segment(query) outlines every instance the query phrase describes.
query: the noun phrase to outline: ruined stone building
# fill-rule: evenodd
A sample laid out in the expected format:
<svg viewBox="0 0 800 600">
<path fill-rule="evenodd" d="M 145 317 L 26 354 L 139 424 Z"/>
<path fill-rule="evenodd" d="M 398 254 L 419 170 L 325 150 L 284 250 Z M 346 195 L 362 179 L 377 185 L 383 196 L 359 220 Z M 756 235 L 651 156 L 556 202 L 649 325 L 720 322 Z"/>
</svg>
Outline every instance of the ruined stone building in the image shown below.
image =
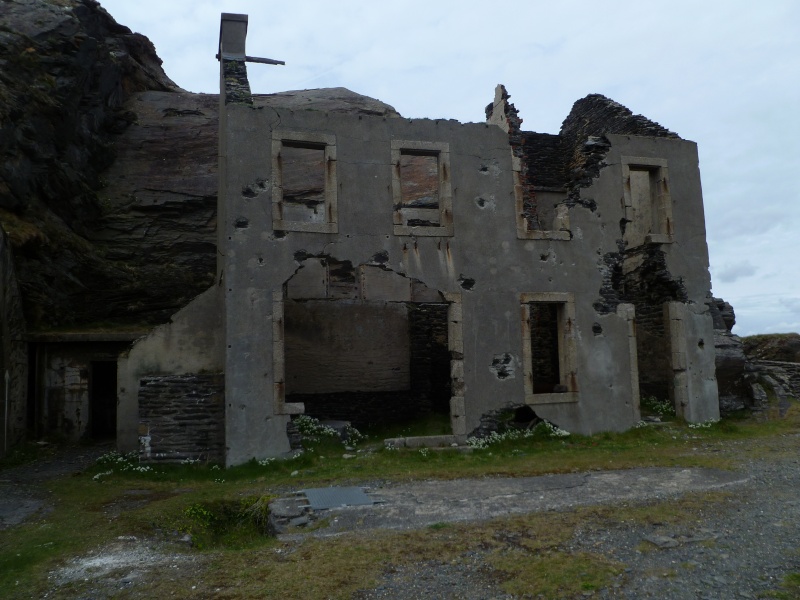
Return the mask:
<svg viewBox="0 0 800 600">
<path fill-rule="evenodd" d="M 628 429 L 640 420 L 639 401 L 643 394 L 673 399 L 679 415 L 694 422 L 718 417 L 712 321 L 706 304 L 710 283 L 696 145 L 600 95 L 577 101 L 558 135 L 526 132 L 503 87 L 498 87 L 484 123 L 402 118 L 389 106 L 340 90 L 293 93 L 291 102 L 250 93 L 245 62 L 246 15 L 222 16 L 220 43 L 221 80 L 219 137 L 218 264 L 216 284 L 143 339 L 120 362 L 119 445 L 127 451 L 142 446 L 144 458 L 181 457 L 189 453 L 223 455 L 228 465 L 288 451 L 287 425 L 297 413 L 350 420 L 359 424 L 407 418 L 428 412 L 448 412 L 455 439 L 463 439 L 478 426 L 483 415 L 507 406 L 529 405 L 537 415 L 575 433 Z"/>
<path fill-rule="evenodd" d="M 719 416 L 707 246 L 696 144 L 602 96 L 592 94 L 576 102 L 557 135 L 527 132 L 505 89 L 499 85 L 481 123 L 402 118 L 391 106 L 340 88 L 261 95 L 251 93 L 247 77 L 247 16 L 224 14 L 220 23 L 220 98 L 183 92 L 165 77 L 142 41 L 123 32 L 114 68 L 123 65 L 119 81 L 95 111 L 114 109 L 108 126 L 117 161 L 97 167 L 95 226 L 39 262 L 53 271 L 33 271 L 31 256 L 57 237 L 52 233 L 29 245 L 16 234 L 18 291 L 9 249 L 0 243 L 1 368 L 11 372 L 11 418 L 40 435 L 60 431 L 70 439 L 113 434 L 121 452 L 140 451 L 143 460 L 210 459 L 232 465 L 289 451 L 290 419 L 299 414 L 350 421 L 358 426 L 399 421 L 431 413 L 449 415 L 454 442 L 480 429 L 483 417 L 509 407 L 529 406 L 536 415 L 576 434 L 627 430 L 640 420 L 640 397 L 672 399 L 679 416 L 696 423 Z M 121 28 L 90 0 L 76 0 L 75 18 L 106 28 L 95 36 L 108 45 Z M 74 323 L 88 322 L 90 312 L 118 327 L 75 326 L 67 330 L 30 327 L 66 306 Z M 49 292 L 75 285 L 60 304 L 48 304 Z M 90 241 L 100 251 L 81 264 Z M 79 278 L 95 267 L 100 274 L 91 283 Z"/>
</svg>

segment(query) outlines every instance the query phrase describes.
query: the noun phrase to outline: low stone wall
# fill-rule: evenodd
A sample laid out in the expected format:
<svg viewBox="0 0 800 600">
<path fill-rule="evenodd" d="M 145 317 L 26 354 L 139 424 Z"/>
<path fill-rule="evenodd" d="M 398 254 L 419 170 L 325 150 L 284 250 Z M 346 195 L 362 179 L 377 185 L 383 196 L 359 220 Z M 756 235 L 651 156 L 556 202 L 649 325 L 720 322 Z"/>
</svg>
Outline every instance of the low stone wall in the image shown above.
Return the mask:
<svg viewBox="0 0 800 600">
<path fill-rule="evenodd" d="M 225 425 L 224 402 L 224 374 L 193 374 L 144 377 L 140 382 L 138 398 L 139 404 L 139 417 L 140 461 L 145 462 L 178 462 L 188 459 L 222 463 L 224 459 L 224 433 Z"/>
</svg>

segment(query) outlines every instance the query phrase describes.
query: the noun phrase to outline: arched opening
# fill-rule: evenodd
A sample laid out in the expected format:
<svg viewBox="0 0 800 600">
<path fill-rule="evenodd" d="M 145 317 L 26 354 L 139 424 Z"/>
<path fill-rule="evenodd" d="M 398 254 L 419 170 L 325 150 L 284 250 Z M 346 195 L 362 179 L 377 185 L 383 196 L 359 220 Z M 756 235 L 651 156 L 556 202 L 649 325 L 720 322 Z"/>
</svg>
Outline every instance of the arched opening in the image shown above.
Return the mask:
<svg viewBox="0 0 800 600">
<path fill-rule="evenodd" d="M 303 405 L 304 413 L 317 418 L 349 421 L 358 428 L 409 421 L 433 414 L 450 415 L 453 390 L 451 375 L 451 353 L 448 317 L 450 304 L 441 293 L 380 265 L 361 265 L 354 268 L 351 263 L 327 257 L 310 257 L 285 285 L 283 305 L 283 401 L 289 405 Z"/>
</svg>

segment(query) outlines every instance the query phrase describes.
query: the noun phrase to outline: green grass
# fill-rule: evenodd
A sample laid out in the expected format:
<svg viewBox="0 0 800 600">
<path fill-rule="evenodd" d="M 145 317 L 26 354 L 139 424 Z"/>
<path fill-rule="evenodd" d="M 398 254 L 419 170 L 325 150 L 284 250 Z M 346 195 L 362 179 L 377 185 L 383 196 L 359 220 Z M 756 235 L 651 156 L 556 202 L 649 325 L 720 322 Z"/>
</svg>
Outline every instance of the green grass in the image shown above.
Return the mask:
<svg viewBox="0 0 800 600">
<path fill-rule="evenodd" d="M 545 435 L 500 443 L 468 453 L 447 450 L 385 449 L 382 442 L 386 429 L 360 443 L 355 458 L 344 459 L 345 447 L 335 439 L 323 437 L 299 457 L 260 464 L 255 461 L 228 470 L 208 465 L 157 465 L 150 473 L 125 470 L 121 461 L 107 461 L 79 474 L 47 483 L 53 511 L 0 533 L 0 597 L 40 596 L 51 587 L 46 575 L 71 556 L 81 555 L 126 534 L 167 543 L 189 532 L 197 548 L 174 547 L 176 552 L 190 552 L 204 564 L 196 595 L 233 598 L 284 597 L 347 597 L 356 590 L 371 586 L 390 565 L 409 565 L 421 560 L 462 562 L 469 551 L 481 553 L 493 575 L 509 593 L 535 589 L 546 597 L 568 597 L 603 587 L 621 572 L 619 563 L 590 553 L 574 554 L 565 547 L 576 526 L 599 527 L 627 520 L 645 523 L 680 523 L 730 500 L 724 493 L 686 497 L 678 502 L 599 508 L 498 520 L 481 525 L 439 524 L 414 532 L 353 533 L 341 538 L 282 543 L 264 534 L 264 509 L 270 498 L 298 489 L 331 484 L 356 485 L 364 481 L 532 475 L 655 466 L 735 468 L 740 459 L 797 451 L 777 442 L 800 431 L 800 412 L 795 404 L 784 419 L 757 422 L 751 419 L 730 419 L 706 428 L 692 429 L 677 421 L 618 433 L 552 438 Z M 153 596 L 189 596 L 188 573 L 149 578 L 145 590 Z M 436 431 L 436 422 L 401 429 L 401 436 Z M 28 448 L 18 457 L 21 462 L 49 449 Z M 68 592 L 79 596 L 80 585 Z"/>
</svg>

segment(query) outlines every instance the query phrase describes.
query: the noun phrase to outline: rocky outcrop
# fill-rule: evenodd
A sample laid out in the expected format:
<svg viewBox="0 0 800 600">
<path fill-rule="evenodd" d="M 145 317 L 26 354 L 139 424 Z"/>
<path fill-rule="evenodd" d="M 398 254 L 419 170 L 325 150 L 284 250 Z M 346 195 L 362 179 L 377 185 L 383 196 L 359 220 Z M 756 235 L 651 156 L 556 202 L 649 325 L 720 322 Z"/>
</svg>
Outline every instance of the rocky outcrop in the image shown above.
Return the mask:
<svg viewBox="0 0 800 600">
<path fill-rule="evenodd" d="M 7 232 L 14 256 L 28 327 L 33 330 L 154 325 L 163 321 L 214 282 L 216 256 L 217 136 L 218 96 L 182 91 L 165 75 L 150 40 L 119 24 L 94 0 L 4 0 L 0 14 L 0 225 Z M 296 109 L 400 116 L 392 107 L 342 88 L 254 96 L 254 105 L 291 107 Z"/>
<path fill-rule="evenodd" d="M 735 322 L 735 312 L 730 304 L 719 298 L 710 298 L 708 303 L 714 326 L 716 357 L 716 374 L 719 392 L 720 409 L 723 414 L 743 409 L 764 410 L 772 398 L 782 407 L 788 406 L 788 397 L 800 398 L 800 341 L 800 334 L 780 334 L 751 336 L 743 339 L 731 332 Z"/>
<path fill-rule="evenodd" d="M 732 333 L 732 329 L 735 324 L 735 312 L 730 304 L 719 298 L 710 298 L 708 304 L 714 327 L 714 337 L 716 356 L 716 374 L 720 403 L 720 410 L 723 414 L 759 405 L 762 400 L 754 397 L 751 388 L 751 384 L 755 383 L 751 368 L 747 363 L 743 345 L 740 337 Z"/>
<path fill-rule="evenodd" d="M 255 105 L 277 107 L 294 110 L 315 110 L 336 113 L 344 113 L 362 115 L 374 115 L 395 118 L 402 116 L 391 106 L 378 100 L 356 93 L 342 87 L 279 92 L 274 94 L 253 95 Z"/>
<path fill-rule="evenodd" d="M 115 161 L 115 138 L 136 120 L 136 115 L 125 108 L 126 101 L 141 90 L 179 91 L 163 71 L 150 41 L 120 25 L 93 0 L 8 0 L 3 2 L 0 25 L 0 222 L 9 236 L 15 257 L 27 322 L 35 328 L 96 320 L 92 299 L 136 279 L 126 266 L 109 261 L 88 239 L 89 233 L 97 229 L 103 210 L 100 193 L 104 185 L 103 172 Z"/>
</svg>

